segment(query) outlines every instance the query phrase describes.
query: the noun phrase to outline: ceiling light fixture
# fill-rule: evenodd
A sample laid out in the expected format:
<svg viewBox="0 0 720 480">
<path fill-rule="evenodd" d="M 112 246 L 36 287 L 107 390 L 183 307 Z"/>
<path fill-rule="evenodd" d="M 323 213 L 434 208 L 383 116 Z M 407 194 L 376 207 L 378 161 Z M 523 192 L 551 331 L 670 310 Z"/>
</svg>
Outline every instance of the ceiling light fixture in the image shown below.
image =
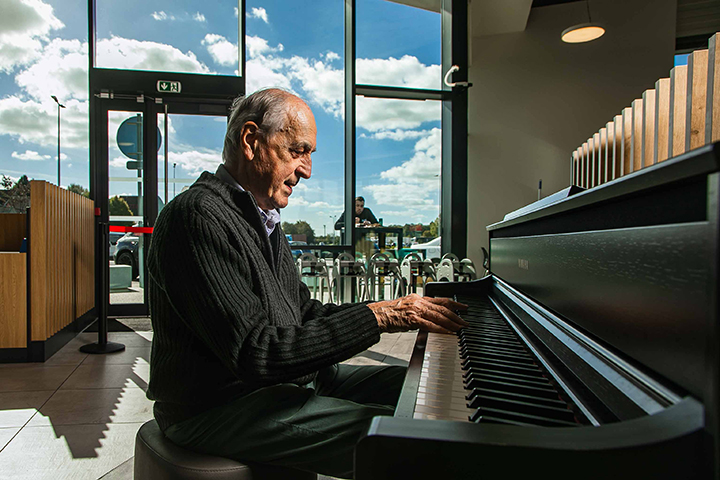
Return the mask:
<svg viewBox="0 0 720 480">
<path fill-rule="evenodd" d="M 563 31 L 561 35 L 561 41 L 568 43 L 582 43 L 594 40 L 600 37 L 605 33 L 605 29 L 596 23 L 593 23 L 591 17 L 589 4 L 589 0 L 586 0 L 588 19 L 588 23 L 583 23 L 572 26 Z"/>
</svg>

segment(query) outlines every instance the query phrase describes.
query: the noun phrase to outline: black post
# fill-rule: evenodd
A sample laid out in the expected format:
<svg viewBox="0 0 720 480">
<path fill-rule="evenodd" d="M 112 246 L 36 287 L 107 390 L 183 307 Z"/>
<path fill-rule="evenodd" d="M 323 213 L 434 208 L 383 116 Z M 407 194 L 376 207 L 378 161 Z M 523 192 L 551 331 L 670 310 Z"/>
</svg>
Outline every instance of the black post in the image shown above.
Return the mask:
<svg viewBox="0 0 720 480">
<path fill-rule="evenodd" d="M 125 349 L 125 345 L 118 343 L 108 342 L 107 338 L 108 334 L 107 323 L 108 319 L 107 315 L 108 311 L 109 291 L 109 248 L 108 250 L 109 240 L 108 223 L 100 222 L 101 250 L 101 261 L 104 266 L 101 270 L 100 281 L 101 300 L 99 305 L 98 328 L 98 339 L 97 343 L 86 344 L 80 347 L 81 352 L 93 354 L 103 354 L 121 351 Z"/>
</svg>

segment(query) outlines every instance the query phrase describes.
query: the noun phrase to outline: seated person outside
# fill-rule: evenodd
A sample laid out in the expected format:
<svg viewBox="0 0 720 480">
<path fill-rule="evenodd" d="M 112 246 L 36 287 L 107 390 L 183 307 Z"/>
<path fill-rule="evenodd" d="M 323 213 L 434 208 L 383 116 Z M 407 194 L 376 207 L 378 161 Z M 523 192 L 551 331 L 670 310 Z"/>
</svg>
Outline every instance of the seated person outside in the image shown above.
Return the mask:
<svg viewBox="0 0 720 480">
<path fill-rule="evenodd" d="M 467 325 L 455 312 L 466 307 L 449 299 L 409 296 L 390 301 L 337 305 L 311 299 L 307 286 L 301 282 L 288 243 L 280 224 L 280 213 L 300 180 L 310 178 L 316 142 L 316 124 L 310 108 L 298 97 L 276 88 L 257 92 L 234 102 L 228 123 L 221 164 L 215 173 L 204 172 L 189 190 L 174 198 L 159 214 L 148 256 L 148 293 L 154 334 L 147 396 L 154 401 L 154 415 L 161 430 L 174 443 L 188 449 L 247 462 L 257 462 L 301 469 L 336 477 L 353 478 L 353 448 L 375 415 L 392 415 L 406 374 L 404 366 L 355 366 L 339 364 L 379 342 L 381 333 L 419 329 L 442 333 L 454 332 Z"/>
<path fill-rule="evenodd" d="M 355 225 L 360 227 L 367 226 L 376 226 L 380 224 L 370 209 L 364 207 L 365 201 L 361 195 L 355 198 Z M 335 229 L 340 230 L 345 226 L 345 222 L 344 218 L 345 212 L 343 212 L 335 224 Z"/>
</svg>

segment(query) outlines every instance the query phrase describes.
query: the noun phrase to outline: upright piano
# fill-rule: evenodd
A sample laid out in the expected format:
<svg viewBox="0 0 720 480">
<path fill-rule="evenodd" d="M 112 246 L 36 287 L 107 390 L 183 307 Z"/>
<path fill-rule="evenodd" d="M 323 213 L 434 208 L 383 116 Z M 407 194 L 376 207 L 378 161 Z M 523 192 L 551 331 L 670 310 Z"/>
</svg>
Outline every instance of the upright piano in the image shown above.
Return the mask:
<svg viewBox="0 0 720 480">
<path fill-rule="evenodd" d="M 426 295 L 451 297 L 470 306 L 462 316 L 471 324 L 454 336 L 419 332 L 395 416 L 376 417 L 355 450 L 356 480 L 405 479 L 525 479 L 542 477 L 555 479 L 719 479 L 718 380 L 718 282 L 720 221 L 720 144 L 712 144 L 585 191 L 533 208 L 528 208 L 488 227 L 490 242 L 490 275 L 471 282 L 428 283 Z"/>
</svg>

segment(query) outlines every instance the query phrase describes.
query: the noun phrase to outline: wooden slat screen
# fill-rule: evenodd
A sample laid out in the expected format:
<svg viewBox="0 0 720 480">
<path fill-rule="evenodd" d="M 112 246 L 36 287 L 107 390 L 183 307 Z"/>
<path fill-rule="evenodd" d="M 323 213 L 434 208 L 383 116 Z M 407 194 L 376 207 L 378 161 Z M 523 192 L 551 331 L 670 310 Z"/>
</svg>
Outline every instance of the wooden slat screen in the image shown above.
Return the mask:
<svg viewBox="0 0 720 480">
<path fill-rule="evenodd" d="M 31 181 L 30 236 L 32 341 L 44 341 L 68 325 L 94 307 L 95 280 L 94 275 L 94 206 L 91 200 L 43 181 Z"/>
<path fill-rule="evenodd" d="M 677 66 L 672 69 L 668 78 L 659 79 L 653 88 L 646 90 L 603 127 L 595 133 L 573 153 L 571 162 L 578 167 L 572 181 L 585 188 L 591 188 L 707 144 L 720 141 L 720 32 L 709 38 L 708 49 L 694 51 L 688 58 L 688 65 Z"/>
</svg>

